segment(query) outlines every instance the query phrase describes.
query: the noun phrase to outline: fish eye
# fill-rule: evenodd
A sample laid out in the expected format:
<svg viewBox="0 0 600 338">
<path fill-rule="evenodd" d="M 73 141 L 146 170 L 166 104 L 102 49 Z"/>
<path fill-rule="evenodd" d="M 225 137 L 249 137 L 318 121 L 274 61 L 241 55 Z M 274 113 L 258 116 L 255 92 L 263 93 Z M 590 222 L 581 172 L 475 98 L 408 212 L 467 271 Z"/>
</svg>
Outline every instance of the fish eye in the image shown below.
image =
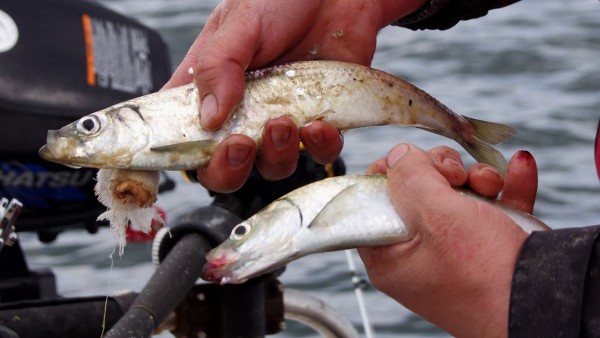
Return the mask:
<svg viewBox="0 0 600 338">
<path fill-rule="evenodd" d="M 230 237 L 233 240 L 239 240 L 245 237 L 249 233 L 251 229 L 250 225 L 242 223 L 233 228 Z"/>
<path fill-rule="evenodd" d="M 85 135 L 93 135 L 99 132 L 101 127 L 101 124 L 99 118 L 95 116 L 91 115 L 92 116 L 87 116 L 80 119 L 77 124 L 77 131 Z"/>
</svg>

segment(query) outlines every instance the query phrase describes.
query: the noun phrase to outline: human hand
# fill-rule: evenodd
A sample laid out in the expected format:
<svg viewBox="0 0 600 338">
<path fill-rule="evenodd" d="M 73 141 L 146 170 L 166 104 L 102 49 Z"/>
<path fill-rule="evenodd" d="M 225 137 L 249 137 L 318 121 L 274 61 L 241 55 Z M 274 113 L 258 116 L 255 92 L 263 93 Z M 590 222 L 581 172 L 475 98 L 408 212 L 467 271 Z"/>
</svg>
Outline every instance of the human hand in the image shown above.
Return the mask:
<svg viewBox="0 0 600 338">
<path fill-rule="evenodd" d="M 513 271 L 521 246 L 528 235 L 501 211 L 456 192 L 453 187 L 467 186 L 478 193 L 493 198 L 503 191 L 499 202 L 526 212 L 532 212 L 537 186 L 537 169 L 533 157 L 527 152 L 522 151 L 515 154 L 509 164 L 505 179 L 490 166 L 478 164 L 466 171 L 458 152 L 446 147 L 438 147 L 426 153 L 414 146 L 405 144 L 395 147 L 386 158 L 374 163 L 368 171 L 388 174 L 388 187 L 395 207 L 413 235 L 410 241 L 388 246 L 358 249 L 374 286 L 416 313 L 458 337 L 507 336 L 509 297 Z"/>
<path fill-rule="evenodd" d="M 365 0 L 303 1 L 279 0 L 225 0 L 213 11 L 204 28 L 165 87 L 169 88 L 192 82 L 192 76 L 187 73 L 190 67 L 194 68 L 193 79 L 197 85 L 201 102 L 201 123 L 204 128 L 217 129 L 226 119 L 242 98 L 244 89 L 244 72 L 249 69 L 287 62 L 314 59 L 329 59 L 369 65 L 375 51 L 377 33 L 381 28 L 421 7 L 425 0 L 409 0 L 403 1 L 389 0 L 369 1 Z M 343 143 L 338 131 L 327 123 L 316 121 L 302 128 L 300 133 L 290 119 L 280 118 L 266 124 L 260 155 L 256 160 L 257 167 L 265 178 L 273 180 L 289 176 L 295 169 L 297 163 L 299 135 L 306 148 L 318 163 L 330 163 L 339 155 Z M 201 183 L 210 190 L 222 192 L 235 190 L 243 184 L 252 169 L 257 151 L 255 143 L 241 135 L 233 135 L 217 148 L 208 166 L 198 170 L 198 177 Z"/>
</svg>

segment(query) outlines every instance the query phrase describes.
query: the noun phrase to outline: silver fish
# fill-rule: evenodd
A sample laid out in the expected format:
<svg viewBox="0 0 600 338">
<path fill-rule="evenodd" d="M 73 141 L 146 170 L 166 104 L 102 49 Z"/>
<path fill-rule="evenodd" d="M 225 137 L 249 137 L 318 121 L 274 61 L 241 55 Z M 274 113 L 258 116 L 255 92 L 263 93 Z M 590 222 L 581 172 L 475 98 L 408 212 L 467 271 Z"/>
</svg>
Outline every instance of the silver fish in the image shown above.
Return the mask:
<svg viewBox="0 0 600 338">
<path fill-rule="evenodd" d="M 361 247 L 385 245 L 409 240 L 412 236 L 394 208 L 387 190 L 387 177 L 380 175 L 355 175 L 329 178 L 301 187 L 278 199 L 250 218 L 234 227 L 229 238 L 207 254 L 207 262 L 203 269 L 203 276 L 205 280 L 221 283 L 242 283 L 248 279 L 273 270 L 308 254 Z M 546 225 L 531 215 L 494 203 L 471 192 L 464 190 L 467 196 L 486 202 L 502 210 L 527 232 L 549 230 Z"/>
<path fill-rule="evenodd" d="M 393 75 L 364 66 L 333 61 L 309 61 L 289 64 L 248 72 L 246 76 L 246 88 L 243 100 L 223 126 L 217 131 L 204 130 L 200 125 L 198 90 L 191 84 L 132 99 L 86 116 L 56 131 L 50 130 L 47 137 L 47 144 L 40 149 L 40 155 L 45 159 L 71 166 L 120 169 L 153 170 L 189 170 L 207 164 L 216 145 L 229 135 L 242 134 L 249 136 L 259 144 L 265 122 L 271 118 L 284 115 L 291 117 L 299 127 L 313 120 L 321 119 L 340 129 L 393 124 L 421 128 L 455 140 L 467 150 L 478 161 L 488 163 L 504 172 L 506 162 L 502 154 L 490 146 L 510 139 L 516 133 L 515 129 L 505 125 L 460 116 L 417 87 Z"/>
</svg>

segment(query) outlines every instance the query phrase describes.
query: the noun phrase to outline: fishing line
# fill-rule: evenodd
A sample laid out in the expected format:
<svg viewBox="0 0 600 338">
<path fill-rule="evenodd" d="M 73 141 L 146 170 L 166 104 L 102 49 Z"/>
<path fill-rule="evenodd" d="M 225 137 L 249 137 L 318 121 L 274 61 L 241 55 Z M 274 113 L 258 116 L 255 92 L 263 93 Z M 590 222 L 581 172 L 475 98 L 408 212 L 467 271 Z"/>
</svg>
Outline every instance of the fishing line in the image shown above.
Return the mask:
<svg viewBox="0 0 600 338">
<path fill-rule="evenodd" d="M 105 332 L 106 328 L 106 324 L 107 310 L 109 297 L 111 286 L 112 277 L 114 262 L 114 254 L 116 251 L 117 239 L 113 237 L 113 247 L 111 252 L 109 255 L 110 265 L 108 282 L 107 283 L 107 290 L 104 305 L 103 317 L 101 326 L 102 328 L 101 334 L 100 338 L 104 337 Z"/>
<path fill-rule="evenodd" d="M 358 274 L 351 252 L 351 250 L 344 250 L 352 278 L 351 278 L 354 288 L 355 294 L 357 298 L 358 303 L 364 330 L 366 338 L 371 338 L 375 337 L 374 331 L 370 322 L 367 311 L 364 299 L 363 290 L 367 282 Z"/>
</svg>

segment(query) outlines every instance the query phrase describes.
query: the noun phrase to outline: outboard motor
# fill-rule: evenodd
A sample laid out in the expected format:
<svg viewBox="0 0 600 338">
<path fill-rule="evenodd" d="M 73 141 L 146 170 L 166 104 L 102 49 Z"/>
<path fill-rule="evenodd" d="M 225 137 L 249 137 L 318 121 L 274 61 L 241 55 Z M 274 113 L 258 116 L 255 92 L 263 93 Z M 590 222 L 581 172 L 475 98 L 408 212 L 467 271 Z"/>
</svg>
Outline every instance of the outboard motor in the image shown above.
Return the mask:
<svg viewBox="0 0 600 338">
<path fill-rule="evenodd" d="M 105 208 L 96 201 L 93 190 L 96 169 L 74 169 L 42 160 L 38 155 L 39 148 L 44 144 L 48 129 L 58 129 L 82 116 L 132 98 L 158 90 L 170 77 L 170 60 L 166 45 L 157 33 L 137 22 L 89 1 L 55 0 L 0 1 L 0 196 L 19 199 L 24 206 L 16 231 L 36 231 L 42 241 L 52 241 L 60 231 L 68 227 L 85 227 L 92 233 L 97 229 L 96 218 Z"/>
</svg>

